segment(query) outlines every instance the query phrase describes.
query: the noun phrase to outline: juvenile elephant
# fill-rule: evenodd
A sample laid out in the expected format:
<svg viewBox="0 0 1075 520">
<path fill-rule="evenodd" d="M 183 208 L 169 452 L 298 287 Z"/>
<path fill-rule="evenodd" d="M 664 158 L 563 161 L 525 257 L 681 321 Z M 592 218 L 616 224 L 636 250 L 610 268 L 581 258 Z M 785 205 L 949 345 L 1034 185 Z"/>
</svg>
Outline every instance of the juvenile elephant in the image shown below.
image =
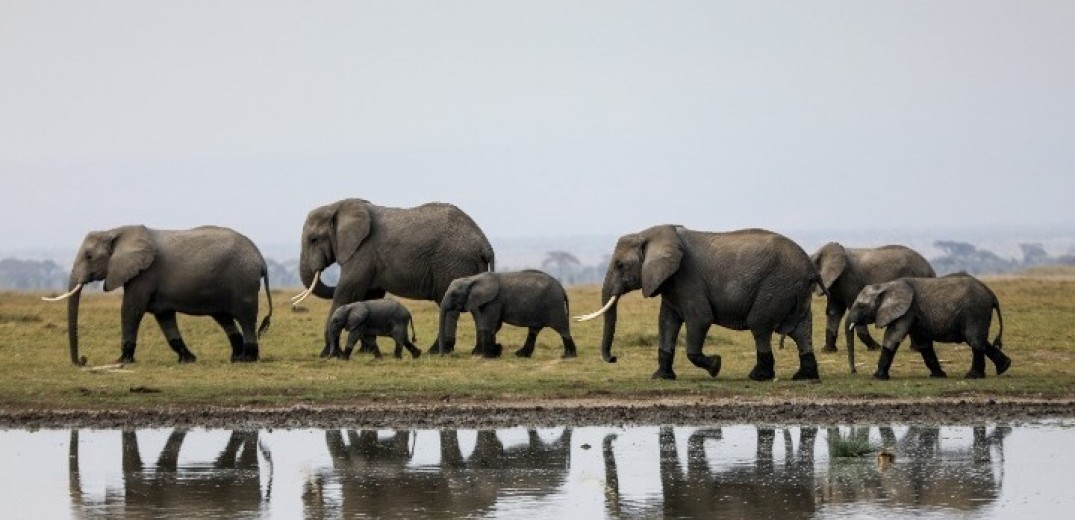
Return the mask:
<svg viewBox="0 0 1075 520">
<path fill-rule="evenodd" d="M 177 325 L 176 314 L 209 315 L 224 329 L 232 348 L 231 361 L 256 361 L 259 357 L 258 339 L 269 326 L 272 313 L 272 303 L 266 264 L 260 251 L 246 236 L 228 228 L 207 226 L 186 230 L 154 230 L 137 225 L 87 233 L 70 272 L 69 292 L 48 301 L 68 300 L 68 334 L 72 364 L 84 365 L 87 359 L 78 357 L 78 313 L 81 289 L 86 284 L 103 279 L 105 292 L 124 287 L 121 312 L 122 346 L 118 363 L 133 363 L 139 325 L 145 313 L 153 314 L 172 349 L 176 352 L 180 363 L 192 362 L 196 360 L 183 341 Z M 263 278 L 270 311 L 257 328 L 259 284 Z"/>
<path fill-rule="evenodd" d="M 345 199 L 310 210 L 303 227 L 300 258 L 300 278 L 307 289 L 292 300 L 297 303 L 310 294 L 332 300 L 329 318 L 338 306 L 356 301 L 382 298 L 386 292 L 406 298 L 432 301 L 439 304 L 449 284 L 457 278 L 493 270 L 495 253 L 484 233 L 468 215 L 452 204 L 430 203 L 412 208 L 394 208 L 378 206 L 361 199 Z M 326 286 L 320 279 L 320 273 L 334 262 L 340 265 L 340 274 L 337 287 Z M 326 334 L 322 357 L 339 356 L 343 353 L 333 349 Z M 454 321 L 450 333 L 454 336 Z"/>
<path fill-rule="evenodd" d="M 332 348 L 340 351 L 339 341 L 342 330 L 346 329 L 349 333 L 345 347 L 342 351 L 342 359 L 349 359 L 355 345 L 361 339 L 366 339 L 370 344 L 375 336 L 391 337 L 395 342 L 394 358 L 402 358 L 402 348 L 406 347 L 414 358 L 420 357 L 421 352 L 413 343 L 416 339 L 412 317 L 407 308 L 397 301 L 388 299 L 379 299 L 362 302 L 355 302 L 341 306 L 334 311 L 328 322 L 326 334 L 330 339 Z M 376 358 L 382 357 L 380 350 L 374 344 L 373 353 Z M 407 331 L 409 323 L 413 337 L 408 338 Z"/>
<path fill-rule="evenodd" d="M 535 269 L 510 273 L 483 273 L 455 280 L 450 285 L 441 302 L 439 339 L 443 350 L 450 351 L 454 345 L 454 324 L 459 312 L 467 311 L 473 314 L 478 334 L 478 344 L 473 353 L 490 358 L 500 357 L 502 346 L 496 342 L 495 336 L 504 323 L 529 328 L 525 343 L 514 355 L 521 357 L 530 357 L 534 350 L 537 336 L 542 328 L 550 327 L 561 336 L 564 346 L 563 359 L 577 356 L 576 347 L 570 333 L 569 316 L 569 305 L 565 290 L 552 276 Z"/>
<path fill-rule="evenodd" d="M 909 335 L 912 346 L 918 349 L 932 377 L 946 377 L 934 350 L 933 341 L 969 344 L 972 349 L 972 365 L 965 378 L 973 379 L 985 377 L 985 357 L 989 358 L 995 366 L 998 375 L 1002 374 L 1011 366 L 1011 359 L 1000 350 L 1002 346 L 1003 320 L 999 303 L 994 293 L 980 281 L 964 272 L 937 278 L 903 278 L 887 283 L 867 286 L 860 293 L 852 306 L 848 319 L 850 326 L 873 323 L 885 329 L 883 347 L 874 378 L 887 380 L 894 355 L 901 341 Z M 987 340 L 993 309 L 996 310 L 1000 326 L 998 334 L 992 344 Z"/>
<path fill-rule="evenodd" d="M 808 255 L 795 243 L 782 235 L 761 229 L 750 229 L 719 233 L 689 230 L 681 226 L 661 225 L 621 237 L 615 246 L 602 287 L 602 309 L 579 320 L 605 315 L 601 355 L 608 362 L 615 362 L 611 347 L 615 332 L 617 297 L 640 288 L 645 297 L 660 296 L 658 368 L 652 378 L 675 379 L 673 368 L 674 349 L 681 327 L 686 325 L 686 350 L 689 361 L 715 377 L 721 369 L 721 356 L 705 356 L 701 350 L 709 327 L 714 324 L 734 330 L 750 330 L 755 340 L 758 361 L 748 377 L 757 381 L 775 379 L 775 372 L 771 341 L 773 332 L 790 335 L 799 349 L 800 367 L 792 379 L 819 379 L 817 364 L 812 347 L 811 292 L 821 280 Z"/>
<path fill-rule="evenodd" d="M 818 270 L 827 296 L 826 317 L 825 351 L 835 351 L 840 328 L 840 321 L 861 290 L 868 285 L 884 283 L 905 277 L 936 277 L 935 272 L 927 260 L 913 249 L 900 245 L 889 245 L 876 248 L 847 248 L 836 242 L 829 242 L 810 257 Z M 863 325 L 853 329 L 870 351 L 881 347 L 870 335 L 867 327 Z M 851 373 L 856 372 L 854 355 L 855 339 L 849 327 L 846 333 L 848 356 Z"/>
</svg>

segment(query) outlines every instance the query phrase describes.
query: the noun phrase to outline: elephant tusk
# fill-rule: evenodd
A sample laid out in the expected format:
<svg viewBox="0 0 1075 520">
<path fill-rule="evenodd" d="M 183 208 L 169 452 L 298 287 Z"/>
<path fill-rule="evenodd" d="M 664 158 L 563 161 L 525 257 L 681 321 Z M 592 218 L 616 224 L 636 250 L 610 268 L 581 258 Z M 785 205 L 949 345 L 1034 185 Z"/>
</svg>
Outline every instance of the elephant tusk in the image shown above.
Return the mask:
<svg viewBox="0 0 1075 520">
<path fill-rule="evenodd" d="M 605 313 L 616 301 L 618 296 L 614 295 L 609 300 L 602 308 L 595 312 L 588 314 L 580 316 L 575 317 L 576 321 L 587 321 L 595 318 Z"/>
<path fill-rule="evenodd" d="M 83 283 L 78 283 L 73 289 L 66 293 L 55 297 L 42 297 L 43 301 L 53 302 L 60 301 L 64 300 L 80 292 L 83 286 Z"/>
<path fill-rule="evenodd" d="M 317 284 L 319 280 L 320 271 L 316 271 L 314 275 L 312 282 L 309 287 L 299 294 L 292 297 L 291 302 L 292 306 L 298 305 L 300 303 L 313 292 L 314 288 Z"/>
<path fill-rule="evenodd" d="M 858 324 L 853 322 L 848 325 L 848 331 L 853 331 L 857 325 Z"/>
</svg>

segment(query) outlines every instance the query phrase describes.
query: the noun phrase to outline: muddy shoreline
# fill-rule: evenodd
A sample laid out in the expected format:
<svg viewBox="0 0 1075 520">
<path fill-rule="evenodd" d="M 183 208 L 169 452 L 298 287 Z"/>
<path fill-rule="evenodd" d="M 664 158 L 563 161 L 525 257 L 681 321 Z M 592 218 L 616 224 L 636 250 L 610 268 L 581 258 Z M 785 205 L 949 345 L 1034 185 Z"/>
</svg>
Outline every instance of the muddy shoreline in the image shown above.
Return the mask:
<svg viewBox="0 0 1075 520">
<path fill-rule="evenodd" d="M 233 428 L 458 428 L 551 427 L 555 426 L 692 425 L 720 423 L 841 425 L 848 424 L 946 424 L 1015 423 L 1034 420 L 1075 418 L 1075 399 L 979 398 L 937 398 L 910 400 L 872 399 L 821 400 L 813 399 L 759 400 L 698 398 L 647 399 L 552 399 L 497 403 L 474 400 L 462 402 L 406 402 L 354 405 L 330 405 L 300 404 L 282 407 L 172 407 L 120 410 L 76 410 L 34 409 L 0 410 L 0 429 L 95 428 L 106 429 L 172 427 Z"/>
</svg>

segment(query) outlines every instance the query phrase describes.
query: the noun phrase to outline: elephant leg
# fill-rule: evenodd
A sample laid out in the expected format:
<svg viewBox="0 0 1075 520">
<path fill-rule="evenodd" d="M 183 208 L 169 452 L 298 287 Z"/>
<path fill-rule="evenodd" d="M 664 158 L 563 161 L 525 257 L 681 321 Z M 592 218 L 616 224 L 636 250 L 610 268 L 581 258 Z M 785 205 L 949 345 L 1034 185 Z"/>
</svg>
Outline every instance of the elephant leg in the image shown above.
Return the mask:
<svg viewBox="0 0 1075 520">
<path fill-rule="evenodd" d="M 478 342 L 477 348 L 482 357 L 491 359 L 500 357 L 502 350 L 502 346 L 496 343 L 496 336 L 494 330 L 490 329 L 481 329 L 477 330 Z"/>
<path fill-rule="evenodd" d="M 878 363 L 878 367 L 873 376 L 875 378 L 881 380 L 888 380 L 890 376 L 889 372 L 896 352 L 899 347 L 901 341 L 906 337 L 909 327 L 909 322 L 902 322 L 897 321 L 889 326 L 885 331 L 881 352 Z"/>
<path fill-rule="evenodd" d="M 384 358 L 379 348 L 376 343 L 376 338 L 374 335 L 366 334 L 362 335 L 360 341 L 362 345 L 372 345 L 372 350 L 370 351 L 373 355 L 375 359 L 379 359 Z"/>
<path fill-rule="evenodd" d="M 880 344 L 871 336 L 867 325 L 862 324 L 855 326 L 854 333 L 866 346 L 868 351 L 875 351 L 880 348 Z M 854 341 L 850 331 L 848 331 L 848 341 L 852 342 Z M 914 348 L 914 344 L 912 342 L 912 349 Z M 850 326 L 849 322 L 845 327 Z"/>
<path fill-rule="evenodd" d="M 187 348 L 181 336 L 177 325 L 176 314 L 174 311 L 168 311 L 155 314 L 154 315 L 169 345 L 178 354 L 178 362 L 183 363 L 195 362 L 196 358 Z"/>
<path fill-rule="evenodd" d="M 413 358 L 418 358 L 421 354 L 421 350 L 416 347 L 407 335 L 407 327 L 405 323 L 403 326 L 397 328 L 394 334 L 394 339 L 396 342 L 396 358 L 402 358 L 401 346 L 407 349 Z"/>
<path fill-rule="evenodd" d="M 353 352 L 355 346 L 362 338 L 362 334 L 356 330 L 350 330 L 348 333 L 344 348 L 337 357 L 343 360 L 349 360 Z"/>
<path fill-rule="evenodd" d="M 711 324 L 704 322 L 686 322 L 686 342 L 685 349 L 688 360 L 697 367 L 705 369 L 711 377 L 716 377 L 721 368 L 721 358 L 719 355 L 709 356 L 704 355 L 703 351 L 704 341 Z"/>
<path fill-rule="evenodd" d="M 846 307 L 839 305 L 830 295 L 826 307 L 826 320 L 825 343 L 823 349 L 824 352 L 835 352 L 838 350 L 836 344 L 839 336 L 840 322 L 846 311 Z"/>
<path fill-rule="evenodd" d="M 917 340 L 912 336 L 910 344 L 914 350 L 918 351 L 922 357 L 924 363 L 930 371 L 930 377 L 935 378 L 945 378 L 948 376 L 942 368 L 934 348 L 934 343 L 932 340 L 924 339 Z"/>
<path fill-rule="evenodd" d="M 136 300 L 133 296 L 132 291 L 124 294 L 121 310 L 121 333 L 122 337 L 121 350 L 121 355 L 116 363 L 135 363 L 134 356 L 138 331 L 146 310 L 144 303 Z"/>
<path fill-rule="evenodd" d="M 755 342 L 757 359 L 756 364 L 748 376 L 751 380 L 758 381 L 767 381 L 775 378 L 775 360 L 771 348 L 772 331 L 766 330 L 756 330 L 752 331 Z"/>
<path fill-rule="evenodd" d="M 812 346 L 812 320 L 811 316 L 808 312 L 796 325 L 790 335 L 796 345 L 799 355 L 800 367 L 792 376 L 792 380 L 816 380 L 820 379 L 816 358 Z"/>
<path fill-rule="evenodd" d="M 233 361 L 237 360 L 243 353 L 244 345 L 244 339 L 242 334 L 237 326 L 233 317 L 229 314 L 220 313 L 218 314 L 213 314 L 212 317 L 224 331 L 228 338 L 232 350 L 231 359 Z"/>
<path fill-rule="evenodd" d="M 231 360 L 234 362 L 256 362 L 259 358 L 259 347 L 256 329 L 257 321 L 257 309 L 255 305 L 241 310 L 236 315 L 236 319 L 242 332 L 244 343 L 242 352 L 238 357 Z"/>
<path fill-rule="evenodd" d="M 658 369 L 652 374 L 651 378 L 673 380 L 677 378 L 673 370 L 673 365 L 676 341 L 683 323 L 683 318 L 662 300 L 659 316 L 658 327 L 658 338 L 659 342 L 658 355 Z"/>
<path fill-rule="evenodd" d="M 561 357 L 565 359 L 569 358 L 573 358 L 577 357 L 577 350 L 576 345 L 572 338 L 570 333 L 561 333 L 561 338 L 563 343 L 564 351 Z"/>
<path fill-rule="evenodd" d="M 989 343 L 987 339 L 976 338 L 967 342 L 971 345 L 973 354 L 972 361 L 972 372 L 976 361 L 979 365 L 980 378 L 985 378 L 984 367 L 985 363 L 983 357 L 992 361 L 996 369 L 997 375 L 1001 375 L 1010 368 L 1011 363 L 1011 359 L 1000 350 Z M 972 375 L 968 372 L 968 379 Z"/>
<path fill-rule="evenodd" d="M 515 356 L 528 358 L 532 356 L 536 343 L 536 339 L 541 329 L 539 328 L 529 328 L 526 339 L 522 347 L 515 352 Z"/>
</svg>

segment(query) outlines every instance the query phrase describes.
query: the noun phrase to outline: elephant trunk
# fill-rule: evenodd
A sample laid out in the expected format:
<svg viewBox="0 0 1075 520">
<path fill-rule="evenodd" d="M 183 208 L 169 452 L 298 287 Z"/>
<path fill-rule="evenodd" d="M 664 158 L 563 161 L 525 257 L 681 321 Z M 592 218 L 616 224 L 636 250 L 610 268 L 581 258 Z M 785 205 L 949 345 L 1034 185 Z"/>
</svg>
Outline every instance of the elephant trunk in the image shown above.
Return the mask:
<svg viewBox="0 0 1075 520">
<path fill-rule="evenodd" d="M 314 276 L 322 271 L 318 270 L 316 271 L 309 268 L 304 258 L 300 262 L 300 278 L 304 287 L 307 287 L 313 295 L 323 299 L 331 299 L 334 297 L 335 287 L 324 284 L 320 276 Z"/>
<path fill-rule="evenodd" d="M 611 304 L 604 313 L 604 322 L 601 351 L 603 360 L 609 363 L 617 363 L 617 358 L 611 354 L 611 349 L 616 329 L 618 304 L 617 297 L 607 284 L 602 290 L 602 303 L 606 305 Z"/>
<path fill-rule="evenodd" d="M 77 366 L 85 366 L 87 362 L 86 356 L 79 357 L 78 332 L 78 319 L 81 291 L 75 289 L 80 289 L 81 286 L 75 273 L 71 273 L 68 289 L 74 293 L 67 298 L 67 311 L 68 329 L 69 349 L 71 362 Z"/>
</svg>

